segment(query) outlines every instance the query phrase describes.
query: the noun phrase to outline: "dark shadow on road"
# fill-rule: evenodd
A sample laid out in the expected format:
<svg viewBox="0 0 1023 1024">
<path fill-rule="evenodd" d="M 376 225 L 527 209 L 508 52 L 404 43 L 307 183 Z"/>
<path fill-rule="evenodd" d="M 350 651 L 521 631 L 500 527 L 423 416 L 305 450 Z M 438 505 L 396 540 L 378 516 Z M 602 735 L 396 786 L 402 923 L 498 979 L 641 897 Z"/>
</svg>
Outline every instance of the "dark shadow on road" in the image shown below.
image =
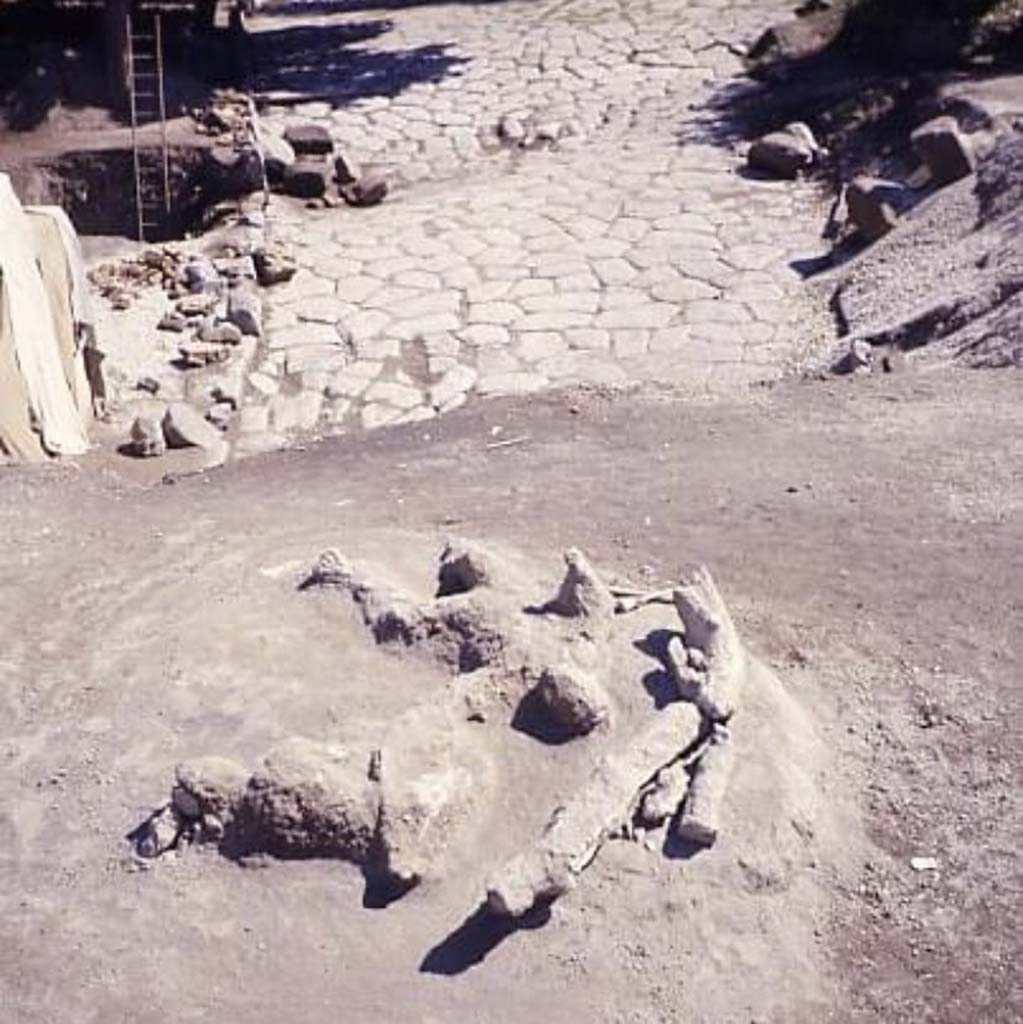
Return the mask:
<svg viewBox="0 0 1023 1024">
<path fill-rule="evenodd" d="M 393 26 L 389 20 L 381 19 L 351 24 L 301 26 L 252 32 L 248 38 L 252 73 L 247 85 L 255 92 L 267 94 L 292 94 L 305 100 L 315 99 L 340 105 L 371 96 L 394 97 L 413 84 L 438 82 L 458 72 L 469 60 L 449 53 L 451 43 L 430 44 L 403 50 L 372 49 L 358 45 L 385 35 Z"/>
<path fill-rule="evenodd" d="M 450 976 L 457 975 L 481 963 L 497 946 L 511 935 L 519 931 L 540 928 L 549 921 L 551 914 L 549 906 L 541 904 L 533 908 L 520 918 L 512 918 L 495 915 L 485 905 L 481 906 L 456 929 L 430 950 L 421 962 L 419 970 L 423 973 Z"/>
<path fill-rule="evenodd" d="M 400 10 L 425 6 L 461 4 L 471 6 L 494 6 L 507 0 L 307 0 L 284 0 L 278 3 L 267 3 L 260 8 L 260 13 L 273 16 L 284 15 L 305 16 L 338 14 L 338 15 L 370 12 Z"/>
</svg>

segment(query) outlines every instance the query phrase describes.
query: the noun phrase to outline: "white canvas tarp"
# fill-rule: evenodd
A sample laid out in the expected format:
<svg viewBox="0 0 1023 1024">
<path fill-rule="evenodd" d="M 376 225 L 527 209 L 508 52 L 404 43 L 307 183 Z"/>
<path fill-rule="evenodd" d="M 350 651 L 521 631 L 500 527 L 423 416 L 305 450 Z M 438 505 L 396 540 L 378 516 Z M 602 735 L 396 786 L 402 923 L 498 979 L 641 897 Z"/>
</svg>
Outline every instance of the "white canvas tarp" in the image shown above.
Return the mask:
<svg viewBox="0 0 1023 1024">
<path fill-rule="evenodd" d="M 44 454 L 68 456 L 84 453 L 88 447 L 85 419 L 75 398 L 81 384 L 76 367 L 78 356 L 72 301 L 75 273 L 68 264 L 61 264 L 67 253 L 60 241 L 60 257 L 49 227 L 35 229 L 12 189 L 8 175 L 0 174 L 0 448 L 17 458 L 41 458 Z M 58 298 L 55 306 L 51 304 L 51 293 Z M 59 243 L 61 228 L 57 227 L 55 236 Z M 43 278 L 45 266 L 49 283 Z"/>
<path fill-rule="evenodd" d="M 30 206 L 24 208 L 34 235 L 37 261 L 43 280 L 52 314 L 66 382 L 84 424 L 91 423 L 93 416 L 92 394 L 86 372 L 85 347 L 94 336 L 94 322 L 83 259 L 77 236 L 67 216 L 61 208 L 52 206 Z"/>
</svg>

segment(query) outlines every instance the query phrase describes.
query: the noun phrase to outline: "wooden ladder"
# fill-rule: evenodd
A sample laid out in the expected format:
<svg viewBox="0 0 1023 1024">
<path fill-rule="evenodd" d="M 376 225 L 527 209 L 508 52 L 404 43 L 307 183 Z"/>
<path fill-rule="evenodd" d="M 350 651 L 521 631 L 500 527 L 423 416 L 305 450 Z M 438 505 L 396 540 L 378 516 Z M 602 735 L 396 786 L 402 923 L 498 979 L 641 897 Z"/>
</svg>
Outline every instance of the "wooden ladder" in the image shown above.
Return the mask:
<svg viewBox="0 0 1023 1024">
<path fill-rule="evenodd" d="M 170 211 L 169 153 L 167 139 L 161 24 L 161 16 L 158 10 L 147 10 L 140 5 L 127 15 L 128 71 L 130 94 L 131 131 L 138 241 L 154 241 L 165 228 Z M 160 134 L 159 145 L 146 145 L 140 137 L 140 126 L 158 121 Z"/>
</svg>

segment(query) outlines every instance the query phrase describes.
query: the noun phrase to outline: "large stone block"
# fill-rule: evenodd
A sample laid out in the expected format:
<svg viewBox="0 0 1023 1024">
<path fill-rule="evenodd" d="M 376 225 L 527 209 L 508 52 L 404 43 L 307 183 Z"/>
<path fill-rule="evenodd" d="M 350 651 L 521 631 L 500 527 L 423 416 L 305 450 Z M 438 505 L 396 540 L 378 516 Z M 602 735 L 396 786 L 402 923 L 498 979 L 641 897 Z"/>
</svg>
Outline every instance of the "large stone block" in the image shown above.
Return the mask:
<svg viewBox="0 0 1023 1024">
<path fill-rule="evenodd" d="M 289 126 L 284 133 L 284 139 L 298 156 L 315 155 L 323 156 L 332 153 L 334 146 L 333 141 L 327 129 L 319 125 L 307 123 Z"/>
<path fill-rule="evenodd" d="M 970 175 L 976 168 L 976 158 L 969 138 L 960 130 L 954 117 L 940 117 L 923 124 L 912 133 L 911 139 L 914 150 L 930 171 L 932 183 L 940 187 Z"/>
</svg>

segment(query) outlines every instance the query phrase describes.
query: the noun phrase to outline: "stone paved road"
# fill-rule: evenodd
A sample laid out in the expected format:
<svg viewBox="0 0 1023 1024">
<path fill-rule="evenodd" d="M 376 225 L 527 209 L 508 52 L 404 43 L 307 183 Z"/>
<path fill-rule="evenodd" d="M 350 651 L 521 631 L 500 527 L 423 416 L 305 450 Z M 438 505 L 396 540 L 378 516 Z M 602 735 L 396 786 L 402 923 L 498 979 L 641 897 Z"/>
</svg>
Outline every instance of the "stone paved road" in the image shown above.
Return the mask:
<svg viewBox="0 0 1023 1024">
<path fill-rule="evenodd" d="M 270 218 L 274 237 L 294 245 L 302 269 L 290 283 L 271 290 L 268 335 L 243 413 L 241 450 L 267 447 L 295 429 L 343 430 L 427 418 L 458 406 L 470 397 L 517 393 L 573 383 L 621 384 L 639 380 L 663 380 L 701 397 L 733 392 L 782 375 L 821 334 L 820 319 L 801 297 L 790 259 L 818 249 L 819 204 L 810 186 L 750 180 L 734 150 L 707 140 L 705 102 L 742 68 L 726 43 L 752 38 L 785 5 L 748 0 L 571 0 L 559 3 L 455 4 L 329 15 L 264 14 L 256 19 L 257 84 L 270 98 L 264 125 L 281 133 L 291 123 L 314 121 L 328 127 L 340 151 L 360 163 L 386 170 L 397 185 L 388 201 L 375 209 L 310 211 L 290 200 L 275 199 Z M 538 137 L 536 149 L 502 144 L 495 127 L 501 122 L 513 139 Z M 296 104 L 273 100 L 295 90 L 317 98 Z"/>
</svg>

